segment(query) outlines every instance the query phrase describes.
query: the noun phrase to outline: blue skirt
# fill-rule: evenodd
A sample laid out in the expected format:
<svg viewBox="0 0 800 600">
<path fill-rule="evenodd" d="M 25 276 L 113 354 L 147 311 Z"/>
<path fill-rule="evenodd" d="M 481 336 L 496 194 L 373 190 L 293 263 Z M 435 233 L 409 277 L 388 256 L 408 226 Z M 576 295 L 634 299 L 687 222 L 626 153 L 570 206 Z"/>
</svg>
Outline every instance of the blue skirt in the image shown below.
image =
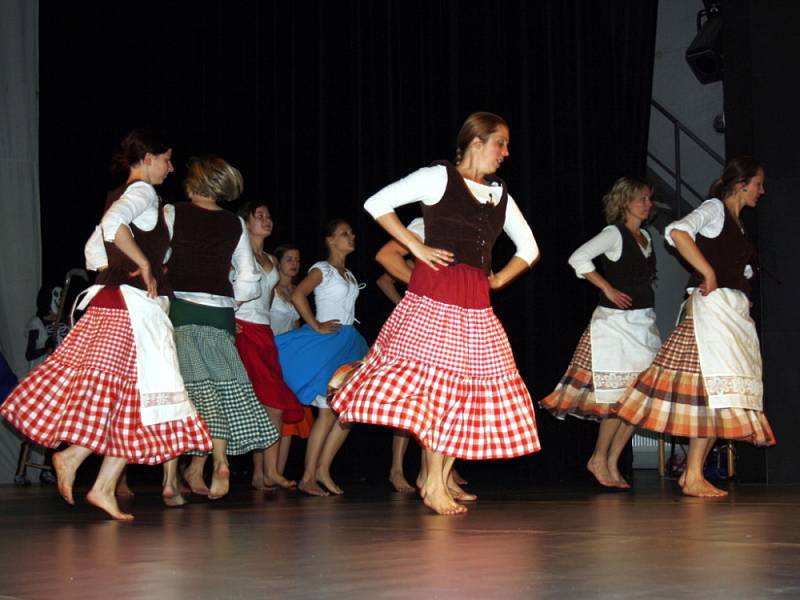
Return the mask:
<svg viewBox="0 0 800 600">
<path fill-rule="evenodd" d="M 368 353 L 368 344 L 353 325 L 343 325 L 336 333 L 322 334 L 315 331 L 307 324 L 298 329 L 276 336 L 275 341 L 285 382 L 303 405 L 311 405 L 317 396 L 326 396 L 328 383 L 335 372 L 340 366 L 362 358 Z"/>
</svg>

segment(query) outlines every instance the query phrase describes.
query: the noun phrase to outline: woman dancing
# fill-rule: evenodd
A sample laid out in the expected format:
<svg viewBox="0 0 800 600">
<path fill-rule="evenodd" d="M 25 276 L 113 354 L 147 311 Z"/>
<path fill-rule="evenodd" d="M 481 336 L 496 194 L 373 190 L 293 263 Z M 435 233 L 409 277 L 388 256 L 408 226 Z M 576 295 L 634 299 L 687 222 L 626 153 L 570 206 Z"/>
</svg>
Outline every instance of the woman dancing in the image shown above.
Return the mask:
<svg viewBox="0 0 800 600">
<path fill-rule="evenodd" d="M 483 112 L 469 115 L 457 137 L 456 164 L 443 161 L 417 171 L 375 194 L 364 205 L 381 226 L 418 259 L 405 296 L 383 327 L 362 368 L 336 393 L 331 404 L 342 422 L 356 421 L 409 429 L 422 443 L 429 471 L 420 492 L 426 505 L 439 514 L 458 514 L 468 510 L 453 499 L 446 484 L 454 459 L 508 458 L 535 452 L 540 449 L 531 397 L 518 372 L 504 330 L 491 309 L 489 290 L 501 288 L 530 267 L 539 254 L 533 234 L 502 180 L 493 175 L 508 155 L 509 129 L 503 118 Z M 427 240 L 423 243 L 402 225 L 394 211 L 396 207 L 421 200 Z M 503 229 L 517 245 L 517 253 L 498 273 L 491 272 L 491 249 Z"/>
<path fill-rule="evenodd" d="M 270 322 L 270 306 L 273 300 L 273 291 L 279 280 L 278 260 L 263 251 L 265 239 L 272 233 L 273 221 L 266 203 L 256 200 L 248 202 L 240 214 L 245 220 L 250 243 L 258 266 L 262 273 L 260 283 L 261 293 L 257 298 L 242 303 L 236 310 L 236 346 L 259 401 L 263 404 L 275 428 L 280 431 L 284 422 L 295 423 L 303 419 L 303 409 L 289 388 L 284 383 Z M 253 470 L 252 485 L 255 489 L 290 488 L 295 486 L 296 482 L 287 480 L 279 471 L 279 444 L 272 444 L 266 449 L 253 451 Z"/>
<path fill-rule="evenodd" d="M 97 232 L 103 237 L 87 244 L 87 261 L 90 267 L 104 267 L 83 303 L 90 306 L 61 345 L 22 381 L 2 407 L 2 416 L 35 443 L 53 448 L 64 442 L 72 445 L 52 456 L 60 493 L 69 504 L 74 504 L 72 487 L 78 466 L 92 453 L 104 455 L 99 474 L 86 499 L 118 520 L 133 520 L 133 515 L 121 512 L 114 495 L 115 485 L 126 463 L 159 464 L 191 450 L 208 451 L 212 445 L 208 432 L 187 396 L 178 368 L 171 324 L 167 318 L 169 286 L 163 276 L 162 263 L 169 246 L 169 234 L 154 186 L 162 183 L 172 170 L 170 146 L 147 131 L 133 131 L 123 140 L 114 164 L 128 171 L 127 183 L 112 196 Z M 180 497 L 175 471 L 166 470 L 162 494 L 167 504 Z"/>
<path fill-rule="evenodd" d="M 353 325 L 355 318 L 355 304 L 360 287 L 354 276 L 345 266 L 346 257 L 355 250 L 355 237 L 348 222 L 336 219 L 327 224 L 324 238 L 329 257 L 311 266 L 306 277 L 298 284 L 292 295 L 292 302 L 305 322 L 304 327 L 276 337 L 276 341 L 285 381 L 303 404 L 316 406 L 319 411 L 308 440 L 303 476 L 298 484 L 300 490 L 310 495 L 325 496 L 331 493 L 338 495 L 344 493 L 330 476 L 330 467 L 334 457 L 346 438 L 349 430 L 341 425 L 331 410 L 326 399 L 328 382 L 340 366 L 363 358 L 368 349 L 366 342 Z M 314 292 L 316 315 L 311 309 L 307 296 Z"/>
<path fill-rule="evenodd" d="M 623 177 L 616 181 L 603 199 L 606 220 L 609 225 L 573 253 L 568 262 L 579 278 L 584 278 L 600 290 L 600 298 L 589 325 L 581 337 L 566 372 L 553 392 L 541 401 L 541 406 L 560 419 L 568 415 L 600 421 L 596 446 L 586 467 L 602 486 L 628 488 L 628 484 L 619 472 L 618 459 L 627 442 L 623 435 L 616 438 L 617 444 L 611 444 L 618 429 L 633 430 L 631 426 L 610 415 L 610 411 L 630 383 L 650 365 L 661 343 L 655 320 L 653 282 L 656 272 L 656 260 L 649 234 L 643 226 L 652 211 L 651 186 L 642 179 Z M 598 272 L 592 260 L 598 257 L 601 268 Z"/>
<path fill-rule="evenodd" d="M 613 413 L 633 426 L 690 438 L 687 467 L 679 481 L 683 493 L 690 496 L 715 497 L 727 495 L 704 478 L 703 465 L 717 437 L 748 441 L 760 447 L 775 444 L 775 438 L 763 411 L 762 363 L 755 325 L 749 314 L 750 279 L 757 265 L 755 248 L 746 235 L 739 216 L 745 207 L 755 208 L 764 190 L 764 169 L 752 158 L 736 158 L 727 164 L 722 175 L 712 186 L 709 199 L 685 217 L 670 224 L 665 231 L 665 238 L 693 268 L 687 287 L 686 316 L 664 343 L 650 367 L 639 376 L 613 409 Z M 627 443 L 633 429 L 619 428 L 612 445 Z"/>
<path fill-rule="evenodd" d="M 179 360 L 188 393 L 209 428 L 213 443 L 213 467 L 211 488 L 206 487 L 203 476 L 207 454 L 193 456 L 190 466 L 184 471 L 184 477 L 193 493 L 206 495 L 215 501 L 229 492 L 229 469 L 226 454 L 237 455 L 266 448 L 277 441 L 278 433 L 257 398 L 234 344 L 235 328 L 234 305 L 259 297 L 262 274 L 255 261 L 249 236 L 242 220 L 221 207 L 218 203 L 237 199 L 244 188 L 240 172 L 221 158 L 212 157 L 192 160 L 185 181 L 185 189 L 190 201 L 167 207 L 167 221 L 173 232 L 171 256 L 167 264 L 168 276 L 176 297 L 170 309 L 170 317 L 174 325 Z"/>
</svg>

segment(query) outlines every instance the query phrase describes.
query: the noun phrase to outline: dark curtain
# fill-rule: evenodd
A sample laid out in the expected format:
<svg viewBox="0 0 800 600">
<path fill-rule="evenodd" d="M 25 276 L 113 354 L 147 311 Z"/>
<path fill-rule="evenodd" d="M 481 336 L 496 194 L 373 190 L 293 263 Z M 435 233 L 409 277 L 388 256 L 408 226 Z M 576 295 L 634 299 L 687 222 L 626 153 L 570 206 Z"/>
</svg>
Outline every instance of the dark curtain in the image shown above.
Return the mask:
<svg viewBox="0 0 800 600">
<path fill-rule="evenodd" d="M 267 198 L 277 225 L 270 242 L 294 241 L 301 246 L 306 266 L 321 257 L 321 225 L 334 216 L 351 220 L 359 246 L 349 266 L 367 285 L 356 308 L 363 333 L 372 340 L 391 307 L 372 283 L 380 273 L 372 257 L 387 237 L 360 206 L 378 188 L 436 159 L 452 158 L 458 127 L 470 111 L 488 110 L 505 116 L 511 127 L 511 155 L 500 172 L 530 223 L 542 249 L 542 260 L 531 272 L 495 297 L 495 307 L 508 332 L 522 373 L 536 399 L 553 390 L 597 301 L 593 287 L 576 279 L 565 261 L 572 250 L 603 226 L 600 198 L 617 176 L 644 172 L 657 8 L 656 0 L 614 0 L 594 1 L 351 0 L 332 2 L 305 1 L 200 3 L 162 2 L 143 12 L 118 2 L 42 3 L 41 14 L 41 173 L 46 276 L 53 279 L 82 262 L 82 245 L 102 210 L 110 154 L 126 131 L 137 126 L 165 127 L 173 137 L 177 172 L 161 188 L 166 200 L 180 200 L 183 165 L 189 155 L 211 153 L 223 156 L 244 172 L 247 198 Z M 581 467 L 594 441 L 594 425 L 576 421 L 561 423 L 541 413 L 540 429 L 545 449 L 539 456 L 514 462 L 520 473 L 551 478 Z M 367 473 L 365 453 L 388 470 L 389 439 L 383 432 L 351 436 L 339 465 Z M 499 266 L 512 255 L 514 247 L 506 240 L 497 246 L 494 259 Z M 407 208 L 400 215 L 410 221 L 419 209 Z"/>
</svg>

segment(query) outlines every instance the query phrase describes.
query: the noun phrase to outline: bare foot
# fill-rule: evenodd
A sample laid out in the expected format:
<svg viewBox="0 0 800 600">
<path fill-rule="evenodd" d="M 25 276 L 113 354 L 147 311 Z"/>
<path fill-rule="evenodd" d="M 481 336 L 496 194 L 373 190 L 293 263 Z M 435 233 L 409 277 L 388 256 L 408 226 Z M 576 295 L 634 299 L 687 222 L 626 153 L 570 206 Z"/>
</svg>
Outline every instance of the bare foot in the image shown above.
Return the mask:
<svg viewBox="0 0 800 600">
<path fill-rule="evenodd" d="M 455 468 L 451 468 L 451 475 L 454 481 L 460 486 L 466 485 L 470 482 L 461 476 L 461 475 Z"/>
<path fill-rule="evenodd" d="M 91 504 L 103 510 L 113 518 L 122 521 L 132 521 L 135 517 L 131 514 L 121 512 L 117 503 L 116 498 L 113 494 L 106 494 L 93 488 L 87 495 L 87 501 Z"/>
<path fill-rule="evenodd" d="M 179 507 L 184 505 L 188 502 L 182 495 L 179 488 L 175 484 L 169 483 L 165 483 L 162 489 L 162 497 L 164 504 L 168 507 Z"/>
<path fill-rule="evenodd" d="M 468 508 L 454 501 L 443 489 L 429 490 L 422 488 L 420 493 L 426 506 L 438 514 L 443 515 L 454 515 L 466 513 Z"/>
<path fill-rule="evenodd" d="M 472 502 L 477 501 L 478 497 L 474 494 L 468 492 L 462 488 L 455 481 L 451 473 L 451 476 L 448 481 L 448 491 L 450 495 L 455 501 L 462 502 Z"/>
<path fill-rule="evenodd" d="M 415 488 L 411 486 L 405 478 L 402 472 L 391 472 L 390 475 L 389 480 L 391 484 L 396 491 L 400 493 L 415 493 Z"/>
<path fill-rule="evenodd" d="M 221 498 L 228 494 L 229 490 L 229 485 L 230 471 L 227 463 L 221 463 L 215 465 L 212 474 L 212 483 L 207 497 L 211 500 L 216 500 Z"/>
<path fill-rule="evenodd" d="M 697 497 L 723 497 L 728 495 L 728 492 L 720 489 L 714 486 L 704 478 L 696 479 L 692 479 L 686 478 L 682 487 L 682 491 L 685 495 Z"/>
<path fill-rule="evenodd" d="M 274 489 L 278 487 L 284 489 L 293 489 L 297 487 L 297 482 L 293 480 L 288 480 L 279 473 L 275 472 L 276 473 L 264 477 L 264 485 L 265 489 Z"/>
<path fill-rule="evenodd" d="M 336 484 L 332 478 L 329 473 L 318 470 L 316 476 L 317 482 L 321 484 L 334 495 L 343 495 L 344 491 Z"/>
<path fill-rule="evenodd" d="M 69 505 L 74 505 L 72 489 L 77 468 L 68 457 L 63 457 L 63 452 L 58 452 L 53 454 L 52 459 L 52 463 L 56 474 L 58 490 L 60 494 Z"/>
<path fill-rule="evenodd" d="M 593 456 L 586 465 L 587 470 L 591 473 L 600 484 L 606 487 L 616 487 L 610 475 L 607 463 L 596 459 Z"/>
<path fill-rule="evenodd" d="M 617 468 L 612 468 L 609 464 L 609 473 L 613 487 L 624 489 L 630 489 L 630 485 L 624 478 Z"/>
<path fill-rule="evenodd" d="M 685 486 L 686 482 L 686 474 L 684 471 L 679 478 L 678 482 L 680 487 L 682 488 Z"/>
<path fill-rule="evenodd" d="M 183 471 L 183 478 L 192 493 L 199 495 L 209 495 L 210 491 L 204 481 L 202 472 L 195 471 L 189 467 Z"/>
<path fill-rule="evenodd" d="M 298 483 L 297 488 L 302 492 L 309 495 L 322 497 L 331 495 L 328 491 L 324 489 L 314 480 L 302 480 Z"/>
<path fill-rule="evenodd" d="M 252 489 L 260 491 L 268 489 L 265 485 L 263 476 L 259 477 L 254 475 L 251 480 L 251 487 Z"/>
<path fill-rule="evenodd" d="M 128 485 L 126 480 L 121 478 L 117 484 L 115 491 L 115 495 L 119 497 L 134 497 L 134 493 Z"/>
</svg>

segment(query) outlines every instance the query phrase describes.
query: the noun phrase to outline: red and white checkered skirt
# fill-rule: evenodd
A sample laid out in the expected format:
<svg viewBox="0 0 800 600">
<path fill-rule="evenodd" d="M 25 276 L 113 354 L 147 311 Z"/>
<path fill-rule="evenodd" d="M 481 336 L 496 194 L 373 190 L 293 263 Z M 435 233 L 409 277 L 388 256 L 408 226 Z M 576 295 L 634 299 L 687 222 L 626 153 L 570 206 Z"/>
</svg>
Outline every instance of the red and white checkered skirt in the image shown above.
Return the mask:
<svg viewBox="0 0 800 600">
<path fill-rule="evenodd" d="M 129 463 L 158 464 L 192 450 L 211 451 L 211 439 L 205 425 L 199 416 L 147 426 L 142 426 L 137 382 L 135 345 L 127 309 L 101 307 L 102 298 L 98 295 L 101 302 L 94 302 L 64 341 L 47 360 L 32 371 L 14 390 L 0 409 L 0 414 L 24 435 L 41 445 L 53 448 L 63 442 L 87 448 L 98 454 L 126 459 Z"/>
<path fill-rule="evenodd" d="M 614 415 L 633 425 L 655 431 L 683 437 L 714 437 L 746 441 L 758 446 L 774 445 L 776 440 L 766 417 L 762 411 L 734 407 L 711 409 L 703 382 L 692 317 L 684 319 L 668 338 L 657 354 L 651 366 L 643 372 L 612 409 Z"/>
<path fill-rule="evenodd" d="M 561 419 L 568 415 L 591 420 L 599 421 L 608 417 L 613 405 L 608 403 L 599 403 L 595 401 L 593 382 L 591 336 L 590 326 L 586 328 L 579 341 L 567 370 L 553 392 L 540 401 L 541 406 L 556 417 Z"/>
<path fill-rule="evenodd" d="M 426 448 L 453 457 L 467 459 L 509 458 L 535 452 L 540 449 L 531 397 L 516 367 L 511 349 L 502 326 L 490 307 L 466 308 L 419 294 L 421 285 L 412 286 L 384 326 L 361 367 L 331 400 L 330 404 L 343 422 L 362 422 L 411 430 Z M 480 270 L 461 265 L 440 270 L 436 276 L 442 289 L 458 294 L 483 287 L 488 302 L 488 281 Z"/>
</svg>

